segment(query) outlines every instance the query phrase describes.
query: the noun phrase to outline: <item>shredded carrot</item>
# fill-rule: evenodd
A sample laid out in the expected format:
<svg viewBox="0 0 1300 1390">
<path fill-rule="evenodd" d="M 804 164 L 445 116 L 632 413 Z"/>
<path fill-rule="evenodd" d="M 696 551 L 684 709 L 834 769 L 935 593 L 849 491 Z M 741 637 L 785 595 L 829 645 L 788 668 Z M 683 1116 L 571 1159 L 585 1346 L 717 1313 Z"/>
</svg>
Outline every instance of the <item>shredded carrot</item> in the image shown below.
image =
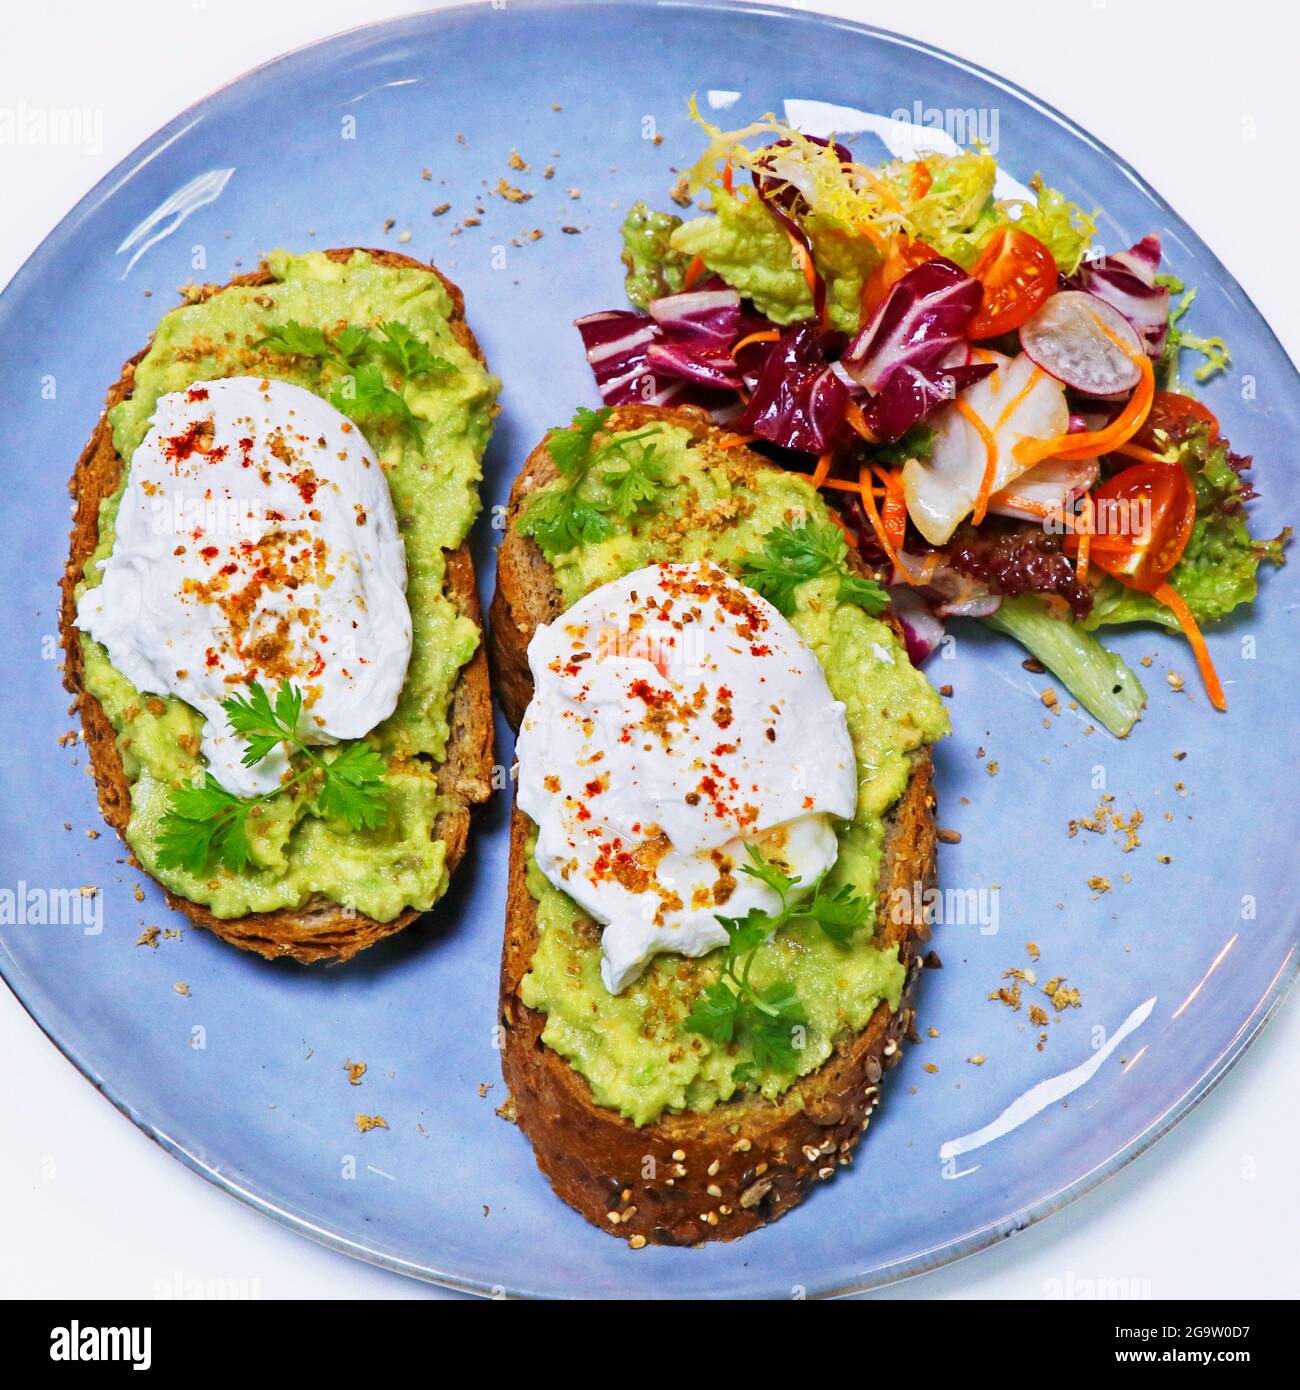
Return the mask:
<svg viewBox="0 0 1300 1390">
<path fill-rule="evenodd" d="M 829 476 L 833 455 L 832 451 L 827 451 L 820 456 L 811 477 L 812 486 L 819 489 Z"/>
<path fill-rule="evenodd" d="M 717 441 L 716 447 L 720 449 L 731 449 L 746 445 L 758 439 L 757 435 L 730 434 Z"/>
<path fill-rule="evenodd" d="M 910 182 L 909 193 L 911 201 L 918 201 L 927 194 L 932 184 L 932 176 L 928 167 L 924 162 L 919 162 L 913 166 Z"/>
<path fill-rule="evenodd" d="M 1177 619 L 1194 653 L 1200 673 L 1210 700 L 1217 710 L 1226 711 L 1227 701 L 1200 629 L 1182 597 L 1172 585 L 1166 582 L 1153 591 L 1152 597 L 1171 609 Z"/>
<path fill-rule="evenodd" d="M 1118 535 L 1092 534 L 1089 539 L 1089 548 L 1092 553 L 1114 554 L 1120 556 L 1131 555 L 1133 549 L 1131 537 Z M 1066 553 L 1077 553 L 1083 538 L 1083 533 L 1070 527 L 1063 539 L 1062 544 Z"/>
<path fill-rule="evenodd" d="M 806 247 L 800 238 L 791 231 L 787 230 L 787 235 L 795 252 L 795 256 L 810 292 L 815 296 L 817 283 L 816 272 Z"/>
<path fill-rule="evenodd" d="M 833 508 L 828 510 L 828 514 L 831 520 L 840 530 L 844 536 L 847 543 L 851 549 L 855 550 L 859 549 L 859 543 L 855 534 L 844 522 L 837 511 Z"/>
<path fill-rule="evenodd" d="M 990 432 L 971 407 L 960 401 L 956 402 L 960 412 L 980 431 L 986 450 L 986 467 L 972 517 L 973 523 L 977 525 L 982 522 L 992 497 L 991 488 L 995 477 L 998 458 L 996 435 L 1032 391 L 1044 373 L 1036 365 L 1024 384 L 1003 408 Z M 1044 508 L 1039 515 L 1049 515 L 1048 510 Z M 1028 509 L 1028 504 L 1018 503 Z"/>
<path fill-rule="evenodd" d="M 807 248 L 799 237 L 787 228 L 787 235 L 794 251 L 796 259 L 815 304 L 817 298 L 818 280 L 817 272 Z M 823 311 L 823 328 L 825 325 L 825 305 Z"/>
<path fill-rule="evenodd" d="M 731 354 L 734 359 L 743 348 L 754 343 L 777 341 L 781 334 L 776 330 L 766 330 L 752 333 L 744 337 L 731 347 Z"/>
<path fill-rule="evenodd" d="M 683 278 L 683 290 L 690 290 L 706 270 L 705 264 L 700 256 L 696 255 L 688 265 Z"/>
<path fill-rule="evenodd" d="M 865 463 L 860 466 L 860 478 L 858 490 L 862 498 L 869 521 L 886 554 L 897 570 L 907 573 L 899 558 L 897 550 L 883 521 L 875 497 L 870 466 Z"/>
<path fill-rule="evenodd" d="M 734 192 L 733 183 L 733 167 L 732 162 L 729 158 L 725 164 L 722 176 L 722 183 L 726 192 L 730 194 Z"/>
<path fill-rule="evenodd" d="M 846 419 L 855 432 L 868 443 L 875 443 L 879 442 L 877 437 L 868 424 L 860 408 L 856 402 L 850 401 L 846 409 Z"/>
<path fill-rule="evenodd" d="M 976 430 L 982 439 L 986 453 L 986 463 L 977 494 L 972 515 L 972 523 L 979 526 L 984 520 L 998 466 L 998 450 L 995 437 L 981 417 L 971 408 L 967 402 L 959 397 L 955 402 L 958 411 Z"/>
<path fill-rule="evenodd" d="M 1077 581 L 1082 582 L 1086 578 L 1089 566 L 1089 560 L 1094 528 L 1093 503 L 1090 496 L 1084 499 L 1083 511 L 1079 514 L 1082 525 L 1075 528 L 1078 538 L 1076 562 L 1075 566 Z"/>
<path fill-rule="evenodd" d="M 1163 455 L 1129 442 L 1114 448 L 1111 452 L 1123 455 L 1142 462 L 1166 464 L 1174 461 L 1167 455 Z"/>
<path fill-rule="evenodd" d="M 908 515 L 904 489 L 900 475 L 877 463 L 872 469 L 885 489 L 885 501 L 882 510 L 882 520 L 896 551 L 901 549 L 904 542 Z"/>
<path fill-rule="evenodd" d="M 994 432 L 1000 431 L 1010 418 L 1032 391 L 1044 374 L 1043 369 L 1035 365 L 1033 370 L 1022 387 L 1003 409 L 998 417 L 994 427 Z"/>
<path fill-rule="evenodd" d="M 1129 441 L 1146 420 L 1155 396 L 1154 373 L 1149 359 L 1145 354 L 1134 350 L 1098 319 L 1098 325 L 1140 369 L 1140 380 L 1129 400 L 1115 420 L 1101 430 L 1067 434 L 1044 440 L 1024 438 L 1017 443 L 1013 451 L 1018 463 L 1027 468 L 1050 457 L 1072 460 L 1087 459 L 1102 453 L 1113 452 Z"/>
<path fill-rule="evenodd" d="M 997 499 L 1004 505 L 1013 507 L 1037 517 L 1046 518 L 1052 515 L 1054 509 L 1045 504 L 1036 502 L 1013 493 L 1009 493 L 1004 490 L 996 494 Z"/>
</svg>

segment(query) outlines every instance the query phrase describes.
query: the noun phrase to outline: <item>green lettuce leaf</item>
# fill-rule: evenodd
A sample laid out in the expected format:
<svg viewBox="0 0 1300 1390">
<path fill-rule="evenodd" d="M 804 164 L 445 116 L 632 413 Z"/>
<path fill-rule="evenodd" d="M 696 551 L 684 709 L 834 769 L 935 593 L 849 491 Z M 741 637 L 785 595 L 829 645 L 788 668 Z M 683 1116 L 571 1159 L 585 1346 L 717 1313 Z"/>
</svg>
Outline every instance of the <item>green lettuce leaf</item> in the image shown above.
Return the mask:
<svg viewBox="0 0 1300 1390">
<path fill-rule="evenodd" d="M 1088 214 L 1058 191 L 1043 184 L 1041 176 L 1036 173 L 1030 185 L 1037 195 L 1037 204 L 1020 203 L 1017 225 L 1046 245 L 1051 252 L 1061 273 L 1071 275 L 1077 270 L 1096 232 L 1095 213 Z M 1004 216 L 1010 205 L 1006 205 L 999 210 Z"/>
<path fill-rule="evenodd" d="M 1026 595 L 1004 599 L 996 612 L 983 620 L 987 626 L 1014 638 L 1066 686 L 1075 699 L 1116 737 L 1127 737 L 1146 702 L 1145 692 L 1136 675 L 1123 660 L 1075 622 L 1057 616 L 1038 595 Z"/>
<path fill-rule="evenodd" d="M 1177 392 L 1183 389 L 1180 382 L 1181 353 L 1185 350 L 1199 353 L 1204 360 L 1194 370 L 1195 381 L 1202 384 L 1216 374 L 1227 370 L 1232 361 L 1231 351 L 1222 337 L 1204 337 L 1192 334 L 1180 325 L 1196 299 L 1197 291 L 1195 287 L 1188 288 L 1178 277 L 1168 274 L 1156 275 L 1156 283 L 1169 289 L 1171 294 L 1166 343 L 1155 369 L 1158 382 L 1163 389 Z"/>
<path fill-rule="evenodd" d="M 975 262 L 985 236 L 998 224 L 992 196 L 997 169 L 995 159 L 983 152 L 971 152 L 949 156 L 928 153 L 921 161 L 896 161 L 880 170 L 893 189 L 914 236 L 967 269 Z M 929 187 L 921 197 L 913 197 L 913 175 L 918 163 L 924 163 L 930 175 Z"/>
<path fill-rule="evenodd" d="M 698 255 L 710 271 L 717 273 L 775 323 L 784 325 L 813 315 L 812 295 L 792 252 L 789 238 L 764 205 L 753 194 L 737 195 L 719 187 L 712 191 L 712 211 L 682 224 L 671 234 L 671 248 L 687 259 Z M 878 252 L 867 238 L 846 235 L 834 218 L 815 212 L 803 219 L 813 247 L 813 260 L 826 282 L 830 322 L 838 330 L 852 334 L 859 326 L 862 286 L 881 260 Z"/>
<path fill-rule="evenodd" d="M 623 245 L 622 260 L 626 268 L 626 290 L 629 300 L 639 308 L 645 309 L 651 300 L 682 290 L 685 270 L 690 257 L 671 248 L 670 237 L 683 220 L 676 215 L 652 210 L 645 202 L 639 201 L 631 207 L 621 227 Z"/>
</svg>

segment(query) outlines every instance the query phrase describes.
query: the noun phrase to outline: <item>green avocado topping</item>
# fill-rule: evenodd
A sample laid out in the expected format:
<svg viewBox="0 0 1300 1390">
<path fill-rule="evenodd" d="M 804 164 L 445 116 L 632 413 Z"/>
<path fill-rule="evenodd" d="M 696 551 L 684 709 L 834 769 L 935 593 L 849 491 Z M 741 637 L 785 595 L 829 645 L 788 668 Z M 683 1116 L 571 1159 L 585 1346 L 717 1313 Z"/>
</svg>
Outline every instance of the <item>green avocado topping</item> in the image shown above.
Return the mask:
<svg viewBox="0 0 1300 1390">
<path fill-rule="evenodd" d="M 460 546 L 477 512 L 481 460 L 490 435 L 499 384 L 452 332 L 453 303 L 446 287 L 432 271 L 384 266 L 360 251 L 343 264 L 318 253 L 297 256 L 278 250 L 267 258 L 274 284 L 232 288 L 167 313 L 134 374 L 131 396 L 108 412 L 115 448 L 126 464 L 118 490 L 100 505 L 98 543 L 77 593 L 100 582 L 99 564 L 113 551 L 116 517 L 132 455 L 145 436 L 159 397 L 199 381 L 245 374 L 287 380 L 330 400 L 360 425 L 384 469 L 405 547 L 414 641 L 410 665 L 396 710 L 365 740 L 386 765 L 381 787 L 386 813 L 380 826 L 355 828 L 324 799 L 287 793 L 265 801 L 247 821 L 247 860 L 238 871 L 218 861 L 197 869 L 163 852 L 165 818 L 173 791 L 195 779 L 203 717 L 179 699 L 137 689 L 112 666 L 103 647 L 82 634 L 85 688 L 100 702 L 113 726 L 132 794 L 126 838 L 142 867 L 171 891 L 206 906 L 220 919 L 299 907 L 317 895 L 385 922 L 409 907 L 426 910 L 446 891 L 445 845 L 432 837 L 436 818 L 448 808 L 435 779 L 449 737 L 448 710 L 457 675 L 478 648 L 479 632 L 444 593 L 445 552 Z"/>
<path fill-rule="evenodd" d="M 595 1101 L 642 1125 L 667 1111 L 708 1111 L 718 1104 L 751 1092 L 798 1107 L 797 1079 L 823 1064 L 839 1037 L 863 1028 L 881 1001 L 897 1008 L 905 975 L 895 947 L 879 944 L 873 912 L 833 934 L 813 915 L 795 913 L 745 961 L 750 991 L 766 1000 L 796 1000 L 801 1021 L 796 1047 L 772 1048 L 744 1027 L 697 1029 L 729 964 L 725 947 L 697 959 L 661 954 L 623 993 L 611 997 L 600 979 L 600 930 L 538 871 L 529 854 L 528 887 L 537 904 L 538 946 L 519 992 L 525 1004 L 547 1015 L 543 1040 L 589 1081 Z M 818 657 L 834 696 L 845 703 L 860 776 L 856 814 L 838 827 L 839 857 L 818 894 L 863 897 L 875 907 L 887 813 L 904 792 L 916 750 L 949 732 L 947 716 L 936 692 L 910 662 L 892 630 L 843 576 L 841 555 L 822 528 L 835 527 L 821 496 L 798 475 L 756 466 L 707 441 L 695 446 L 684 428 L 661 424 L 636 431 L 640 451 L 652 443 L 658 469 L 656 490 L 627 518 L 611 510 L 599 538 L 550 555 L 562 596 L 570 605 L 599 585 L 654 561 L 710 559 L 743 578 L 756 572 L 774 534 L 788 547 L 790 530 L 806 530 L 818 543 L 804 580 L 780 595 L 790 622 Z M 630 435 L 613 434 L 595 446 L 599 450 Z"/>
</svg>

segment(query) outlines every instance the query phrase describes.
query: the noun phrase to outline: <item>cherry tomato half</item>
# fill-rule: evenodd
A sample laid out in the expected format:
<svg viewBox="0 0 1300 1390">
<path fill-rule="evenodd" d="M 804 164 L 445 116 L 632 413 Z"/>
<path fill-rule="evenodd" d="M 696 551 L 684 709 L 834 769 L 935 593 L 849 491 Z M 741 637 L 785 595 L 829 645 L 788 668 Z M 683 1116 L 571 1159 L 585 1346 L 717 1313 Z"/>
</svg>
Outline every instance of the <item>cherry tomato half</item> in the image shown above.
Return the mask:
<svg viewBox="0 0 1300 1390">
<path fill-rule="evenodd" d="M 1219 437 L 1219 423 L 1215 415 L 1197 400 L 1179 393 L 1158 390 L 1155 395 L 1151 409 L 1143 425 L 1130 442 L 1144 448 L 1155 450 L 1167 448 L 1168 440 L 1157 440 L 1154 433 L 1158 430 L 1164 431 L 1176 441 L 1187 428 L 1200 424 L 1208 425 L 1208 441 L 1213 444 Z"/>
<path fill-rule="evenodd" d="M 899 235 L 892 242 L 885 260 L 871 274 L 864 285 L 861 298 L 862 320 L 864 324 L 874 313 L 893 287 L 906 273 L 922 264 L 938 258 L 940 253 L 921 241 L 909 241 Z"/>
<path fill-rule="evenodd" d="M 984 286 L 983 298 L 966 331 L 971 339 L 981 339 L 995 337 L 1018 327 L 1030 318 L 1056 289 L 1058 281 L 1057 265 L 1049 249 L 1035 237 L 1015 226 L 995 229 L 969 273 Z"/>
<path fill-rule="evenodd" d="M 1182 556 L 1195 522 L 1196 502 L 1194 490 L 1182 466 L 1159 463 L 1141 463 L 1117 473 L 1092 494 L 1093 533 L 1098 538 L 1091 549 L 1091 562 L 1129 587 L 1146 592 L 1156 591 Z"/>
</svg>

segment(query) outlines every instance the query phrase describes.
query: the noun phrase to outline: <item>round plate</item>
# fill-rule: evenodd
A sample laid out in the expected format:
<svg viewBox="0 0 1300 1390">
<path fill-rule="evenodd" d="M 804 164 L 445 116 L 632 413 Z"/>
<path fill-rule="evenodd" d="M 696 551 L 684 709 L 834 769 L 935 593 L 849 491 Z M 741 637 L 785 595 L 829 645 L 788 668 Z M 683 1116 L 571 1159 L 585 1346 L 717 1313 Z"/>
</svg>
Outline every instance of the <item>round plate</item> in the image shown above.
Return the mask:
<svg viewBox="0 0 1300 1390">
<path fill-rule="evenodd" d="M 497 964 L 505 895 L 507 796 L 487 808 L 451 893 L 427 922 L 338 969 L 264 964 L 170 914 L 112 834 L 85 838 L 100 823 L 82 749 L 55 742 L 70 726 L 54 636 L 69 507 L 64 485 L 123 361 L 139 349 L 183 281 L 224 281 L 273 246 L 390 245 L 435 262 L 465 289 L 469 318 L 505 388 L 475 540 L 484 591 L 493 587 L 494 511 L 531 444 L 595 394 L 571 318 L 623 302 L 617 223 L 636 197 L 659 205 L 702 142 L 686 111 L 693 92 L 735 126 L 792 101 L 818 100 L 880 113 L 931 108 L 974 120 L 996 113 L 1000 165 L 1023 180 L 1039 169 L 1082 206 L 1103 206 L 1099 240 L 1114 248 L 1159 231 L 1171 270 L 1199 288 L 1192 326 L 1228 339 L 1236 365 L 1205 392 L 1231 437 L 1260 461 L 1253 526 L 1263 535 L 1298 517 L 1296 374 L 1256 309 L 1195 233 L 1121 161 L 1050 109 L 999 79 L 910 40 L 823 18 L 717 4 L 512 5 L 452 10 L 358 30 L 274 61 L 199 103 L 133 153 L 65 218 L 0 297 L 0 338 L 15 369 L 0 376 L 7 462 L 0 562 L 11 660 L 0 737 L 30 759 L 7 758 L 0 787 L 6 887 L 99 888 L 103 924 L 0 927 L 0 969 L 53 1042 L 134 1122 L 211 1182 L 297 1230 L 358 1257 L 463 1289 L 568 1296 L 791 1294 L 861 1290 L 939 1265 L 1015 1231 L 1096 1185 L 1182 1117 L 1238 1057 L 1295 975 L 1299 656 L 1294 571 L 1269 572 L 1254 611 L 1211 636 L 1232 712 L 1209 709 L 1185 644 L 1163 631 L 1126 631 L 1114 642 L 1147 683 L 1151 707 L 1131 739 L 1116 742 L 1068 707 L 1049 715 L 1017 647 L 966 629 L 929 673 L 953 691 L 954 736 L 937 752 L 941 821 L 963 835 L 941 852 L 944 884 L 967 891 L 968 920 L 938 929 L 942 972 L 927 972 L 919 1000 L 923 1046 L 908 1050 L 856 1162 L 784 1220 L 733 1245 L 636 1251 L 588 1225 L 549 1192 L 523 1135 L 495 1113 L 505 1098 L 494 1041 Z M 1069 832 L 1106 795 L 1124 820 L 1141 810 L 1140 846 L 1124 853 L 1124 833 Z M 1033 967 L 1019 1012 L 988 999 L 1008 969 Z M 1041 986 L 1056 975 L 1081 991 L 1081 1007 L 1054 1011 Z M 135 942 L 149 925 L 184 929 L 151 950 Z M 520 203 L 494 193 L 502 178 L 534 195 Z M 357 1112 L 384 1116 L 389 1128 L 358 1133 Z M 358 1059 L 369 1066 L 360 1088 L 342 1070 Z M 1165 681 L 1167 666 L 1188 676 L 1181 694 Z M 951 1144 L 984 1130 L 982 1147 Z"/>
</svg>

